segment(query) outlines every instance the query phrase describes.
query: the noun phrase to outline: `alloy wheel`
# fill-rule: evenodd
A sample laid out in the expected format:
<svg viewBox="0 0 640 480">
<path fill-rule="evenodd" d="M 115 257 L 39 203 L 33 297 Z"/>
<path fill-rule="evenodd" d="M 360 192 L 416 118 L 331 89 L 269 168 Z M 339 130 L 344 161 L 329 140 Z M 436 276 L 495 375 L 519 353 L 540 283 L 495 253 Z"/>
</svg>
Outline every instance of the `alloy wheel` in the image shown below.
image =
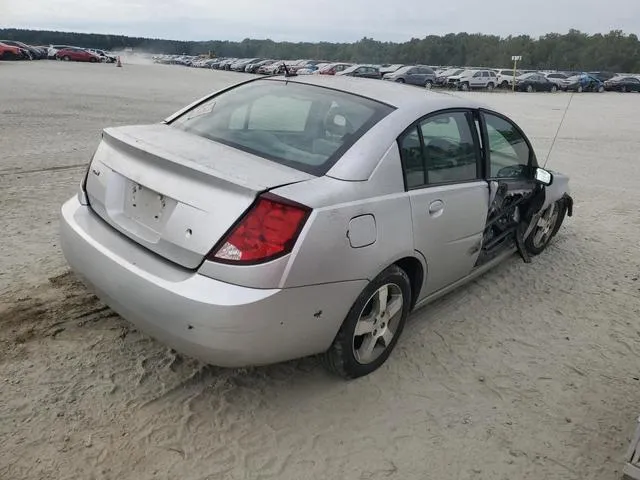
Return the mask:
<svg viewBox="0 0 640 480">
<path fill-rule="evenodd" d="M 384 285 L 374 292 L 365 305 L 356 325 L 353 337 L 353 351 L 355 359 L 361 364 L 368 364 L 376 360 L 390 345 L 396 333 L 402 314 L 404 301 L 402 291 L 398 285 L 391 283 Z"/>
<path fill-rule="evenodd" d="M 552 235 L 559 216 L 559 209 L 556 202 L 553 202 L 542 215 L 537 222 L 532 243 L 537 248 L 542 248 L 548 243 Z"/>
</svg>

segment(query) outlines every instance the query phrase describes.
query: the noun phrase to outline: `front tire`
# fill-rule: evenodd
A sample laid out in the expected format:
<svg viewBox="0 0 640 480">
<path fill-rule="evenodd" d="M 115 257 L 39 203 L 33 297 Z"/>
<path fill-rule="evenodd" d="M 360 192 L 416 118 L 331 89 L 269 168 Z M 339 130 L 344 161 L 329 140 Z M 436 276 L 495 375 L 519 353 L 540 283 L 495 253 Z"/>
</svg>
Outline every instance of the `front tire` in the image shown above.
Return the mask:
<svg viewBox="0 0 640 480">
<path fill-rule="evenodd" d="M 557 86 L 553 85 L 552 87 L 551 85 L 551 93 L 556 93 L 558 89 Z"/>
<path fill-rule="evenodd" d="M 402 78 L 398 78 L 396 81 L 396 83 L 405 83 L 405 80 Z"/>
<path fill-rule="evenodd" d="M 460 86 L 460 90 L 464 91 L 468 91 L 469 89 L 469 83 L 467 82 L 463 82 Z"/>
<path fill-rule="evenodd" d="M 66 62 L 70 61 L 70 57 L 69 56 L 65 56 L 61 59 L 63 59 L 63 61 L 68 61 Z"/>
<path fill-rule="evenodd" d="M 532 93 L 534 90 L 533 86 L 532 85 L 528 85 L 526 88 L 526 90 L 528 93 Z"/>
<path fill-rule="evenodd" d="M 583 88 L 582 86 L 578 86 L 577 91 L 577 93 L 581 93 L 583 92 Z"/>
<path fill-rule="evenodd" d="M 429 80 L 425 82 L 425 88 L 429 90 L 432 89 L 433 85 L 433 82 Z"/>
<path fill-rule="evenodd" d="M 493 91 L 494 87 L 494 84 L 492 83 L 488 83 L 486 88 L 487 88 L 488 91 Z"/>
<path fill-rule="evenodd" d="M 411 290 L 409 278 L 405 271 L 393 264 L 377 276 L 361 293 L 351 308 L 331 346 L 322 356 L 322 362 L 325 368 L 336 375 L 353 379 L 369 374 L 379 368 L 388 358 L 400 337 L 410 310 L 411 300 Z"/>
<path fill-rule="evenodd" d="M 567 209 L 566 204 L 564 200 L 559 200 L 548 206 L 538 220 L 536 225 L 528 237 L 525 241 L 525 247 L 529 254 L 533 255 L 537 255 L 543 252 L 549 244 L 551 240 L 556 234 L 563 222 Z"/>
</svg>

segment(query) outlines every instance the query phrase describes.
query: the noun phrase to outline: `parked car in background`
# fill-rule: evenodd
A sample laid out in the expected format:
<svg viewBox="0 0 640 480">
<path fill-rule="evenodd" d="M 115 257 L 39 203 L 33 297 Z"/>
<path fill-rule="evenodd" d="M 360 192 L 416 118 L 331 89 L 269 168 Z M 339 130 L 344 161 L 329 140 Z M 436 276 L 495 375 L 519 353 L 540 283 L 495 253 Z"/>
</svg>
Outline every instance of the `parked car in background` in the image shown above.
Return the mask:
<svg viewBox="0 0 640 480">
<path fill-rule="evenodd" d="M 449 77 L 449 85 L 454 88 L 465 91 L 472 89 L 484 89 L 493 90 L 497 85 L 497 75 L 493 70 L 483 69 L 471 69 L 467 70 L 464 70 L 461 74 Z"/>
<path fill-rule="evenodd" d="M 539 168 L 533 147 L 521 129 L 506 116 L 471 101 L 444 94 L 425 95 L 418 89 L 401 88 L 386 82 L 355 82 L 343 77 L 334 78 L 330 90 L 322 77 L 308 77 L 255 79 L 213 94 L 157 124 L 104 129 L 79 191 L 62 206 L 60 223 L 62 251 L 73 270 L 114 311 L 180 352 L 219 366 L 234 367 L 268 364 L 320 353 L 327 369 L 348 379 L 367 375 L 383 365 L 399 340 L 409 313 L 486 272 L 518 252 L 524 258 L 544 252 L 572 209 L 567 176 Z M 522 306 L 513 304 L 514 316 Z"/>
<path fill-rule="evenodd" d="M 260 58 L 252 58 L 248 59 L 244 59 L 239 61 L 232 64 L 231 63 L 230 70 L 233 71 L 240 72 L 244 72 L 247 65 L 261 61 L 262 60 L 264 60 Z"/>
<path fill-rule="evenodd" d="M 631 92 L 640 92 L 640 81 L 637 77 L 629 76 L 621 76 L 617 77 L 614 77 L 604 82 L 604 86 L 606 91 Z"/>
<path fill-rule="evenodd" d="M 444 87 L 448 85 L 448 81 L 451 76 L 455 76 L 460 74 L 465 70 L 458 68 L 454 68 L 452 69 L 446 69 L 437 74 L 434 82 L 434 86 Z"/>
<path fill-rule="evenodd" d="M 46 54 L 37 48 L 18 41 L 10 40 L 4 40 L 0 39 L 0 43 L 2 43 L 6 45 L 20 48 L 29 60 L 33 60 L 42 59 L 46 58 Z"/>
<path fill-rule="evenodd" d="M 586 73 L 570 77 L 563 81 L 562 89 L 566 91 L 573 91 L 578 93 L 587 92 L 603 92 L 605 89 L 603 81 Z"/>
<path fill-rule="evenodd" d="M 542 91 L 547 92 L 555 92 L 559 89 L 557 85 L 546 78 L 543 74 L 537 73 L 526 73 L 515 78 L 515 90 L 519 91 L 534 92 Z"/>
<path fill-rule="evenodd" d="M 0 42 L 0 60 L 21 60 L 28 59 L 28 53 L 24 50 L 19 47 L 7 44 Z"/>
<path fill-rule="evenodd" d="M 346 69 L 352 66 L 352 64 L 346 63 L 331 63 L 320 69 L 319 69 L 318 73 L 324 75 L 333 75 Z"/>
<path fill-rule="evenodd" d="M 429 67 L 423 66 L 406 66 L 400 68 L 394 72 L 385 74 L 382 78 L 385 80 L 431 88 L 435 81 L 436 76 L 434 70 Z"/>
<path fill-rule="evenodd" d="M 86 50 L 99 56 L 101 62 L 106 63 L 114 63 L 117 61 L 117 57 L 113 55 L 107 53 L 106 51 L 98 49 L 86 49 Z"/>
<path fill-rule="evenodd" d="M 245 72 L 248 73 L 257 73 L 258 70 L 261 66 L 274 64 L 273 63 L 277 60 L 269 59 L 265 59 L 258 61 L 249 63 L 245 67 Z"/>
<path fill-rule="evenodd" d="M 514 77 L 514 69 L 500 69 L 496 71 L 497 86 L 501 88 L 507 88 L 513 85 Z M 522 75 L 522 71 L 516 70 L 516 77 Z"/>
<path fill-rule="evenodd" d="M 99 56 L 96 54 L 84 49 L 73 47 L 59 50 L 56 54 L 56 58 L 60 60 L 67 61 L 87 62 L 96 63 L 101 61 Z"/>
<path fill-rule="evenodd" d="M 368 65 L 354 65 L 340 72 L 336 73 L 336 75 L 343 76 L 359 77 L 364 78 L 381 79 L 379 68 L 374 66 Z"/>
<path fill-rule="evenodd" d="M 60 50 L 66 48 L 73 48 L 73 46 L 65 45 L 50 45 L 47 51 L 47 55 L 49 59 L 56 59 L 56 53 Z"/>
<path fill-rule="evenodd" d="M 385 64 L 380 66 L 380 73 L 383 77 L 386 73 L 387 74 L 393 73 L 404 66 L 403 64 Z"/>
<path fill-rule="evenodd" d="M 597 71 L 593 72 L 586 72 L 592 77 L 596 78 L 602 82 L 608 80 L 617 76 L 617 74 L 612 72 L 604 71 Z"/>
<path fill-rule="evenodd" d="M 566 74 L 558 72 L 551 72 L 549 73 L 545 73 L 544 76 L 551 82 L 555 84 L 559 89 L 562 88 L 562 84 L 564 79 L 565 81 L 568 77 Z"/>
</svg>

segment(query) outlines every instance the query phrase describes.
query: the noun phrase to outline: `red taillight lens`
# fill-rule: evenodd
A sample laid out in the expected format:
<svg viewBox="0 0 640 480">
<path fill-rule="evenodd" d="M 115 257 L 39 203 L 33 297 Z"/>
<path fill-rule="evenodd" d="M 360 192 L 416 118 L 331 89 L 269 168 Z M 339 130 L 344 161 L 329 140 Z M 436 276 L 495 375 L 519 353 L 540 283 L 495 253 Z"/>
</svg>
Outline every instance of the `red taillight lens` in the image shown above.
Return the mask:
<svg viewBox="0 0 640 480">
<path fill-rule="evenodd" d="M 271 194 L 265 194 L 260 197 L 223 239 L 207 256 L 208 260 L 225 263 L 242 264 L 262 263 L 284 255 L 290 252 L 311 211 L 308 207 L 281 198 Z"/>
</svg>

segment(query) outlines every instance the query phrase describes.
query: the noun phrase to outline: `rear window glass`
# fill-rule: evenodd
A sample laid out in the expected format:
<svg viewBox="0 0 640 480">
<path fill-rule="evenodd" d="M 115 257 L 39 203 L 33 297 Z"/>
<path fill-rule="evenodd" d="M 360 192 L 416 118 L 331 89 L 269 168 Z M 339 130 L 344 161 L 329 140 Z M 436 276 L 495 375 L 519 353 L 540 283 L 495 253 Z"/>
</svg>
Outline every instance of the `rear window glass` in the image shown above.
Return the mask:
<svg viewBox="0 0 640 480">
<path fill-rule="evenodd" d="M 209 139 L 315 175 L 324 175 L 339 158 L 365 133 L 381 119 L 394 109 L 390 106 L 362 97 L 326 88 L 290 82 L 260 80 L 242 85 L 220 94 L 186 112 L 173 122 L 172 126 Z"/>
</svg>

